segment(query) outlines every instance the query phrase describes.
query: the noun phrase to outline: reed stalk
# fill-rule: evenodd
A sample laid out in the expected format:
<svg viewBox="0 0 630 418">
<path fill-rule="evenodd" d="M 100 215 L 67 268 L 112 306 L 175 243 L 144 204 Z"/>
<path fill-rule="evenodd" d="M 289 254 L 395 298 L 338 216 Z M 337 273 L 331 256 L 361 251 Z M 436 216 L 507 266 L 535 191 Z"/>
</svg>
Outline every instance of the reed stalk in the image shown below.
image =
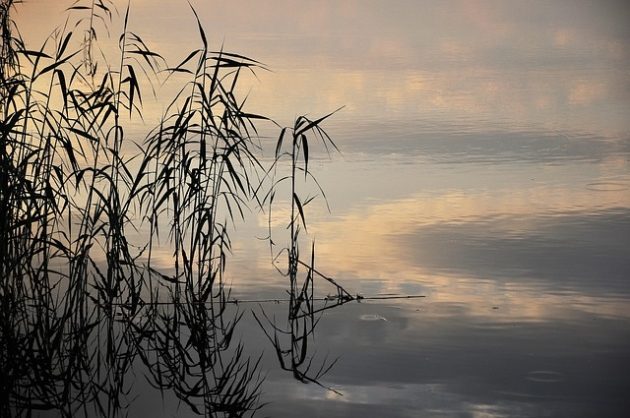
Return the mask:
<svg viewBox="0 0 630 418">
<path fill-rule="evenodd" d="M 313 374 L 308 346 L 317 323 L 314 294 L 315 278 L 323 278 L 336 287 L 340 303 L 353 299 L 342 287 L 316 270 L 314 244 L 307 261 L 300 258 L 301 233 L 306 230 L 305 208 L 313 198 L 300 196 L 298 177 L 317 181 L 309 169 L 309 140 L 316 137 L 327 148 L 337 148 L 320 125 L 331 115 L 314 120 L 299 116 L 292 128 L 282 129 L 277 145 L 276 160 L 270 169 L 262 166 L 256 124 L 270 122 L 267 117 L 247 111 L 246 101 L 238 98 L 238 87 L 246 74 L 267 70 L 259 61 L 212 47 L 196 12 L 192 10 L 201 44 L 173 67 L 131 30 L 133 19 L 131 6 L 125 7 L 117 57 L 97 59 L 102 37 L 117 12 L 109 0 L 76 0 L 68 9 L 67 23 L 56 29 L 38 50 L 24 44 L 10 15 L 18 1 L 1 0 L 0 7 L 0 226 L 0 416 L 30 416 L 37 410 L 53 410 L 62 416 L 125 416 L 134 386 L 131 370 L 142 365 L 150 383 L 162 393 L 174 395 L 193 411 L 208 417 L 249 416 L 261 407 L 260 357 L 249 358 L 233 334 L 244 313 L 231 305 L 225 273 L 231 249 L 230 232 L 245 216 L 251 206 L 271 204 L 279 183 L 290 181 L 289 245 L 279 252 L 288 254 L 289 320 L 290 350 L 286 350 L 268 333 L 286 368 L 303 382 L 316 382 L 331 365 L 326 362 Z M 169 101 L 160 123 L 140 141 L 129 137 L 128 124 L 142 119 L 143 87 L 150 82 L 182 74 L 189 78 Z M 172 251 L 173 265 L 159 270 L 153 261 L 156 246 L 166 246 Z M 276 182 L 269 175 L 288 156 L 291 175 Z M 147 225 L 150 233 L 142 243 L 129 232 Z M 300 282 L 300 268 L 306 268 L 306 277 Z M 168 225 L 168 233 L 160 233 L 161 225 Z M 290 149 L 284 152 L 284 141 L 290 142 Z"/>
</svg>

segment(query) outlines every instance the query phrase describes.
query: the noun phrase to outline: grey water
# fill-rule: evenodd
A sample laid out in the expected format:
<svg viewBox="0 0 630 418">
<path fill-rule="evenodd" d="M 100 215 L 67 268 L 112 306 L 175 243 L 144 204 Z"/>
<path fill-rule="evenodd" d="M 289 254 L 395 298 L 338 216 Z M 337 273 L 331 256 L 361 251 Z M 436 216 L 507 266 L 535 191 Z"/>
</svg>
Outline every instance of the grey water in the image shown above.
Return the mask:
<svg viewBox="0 0 630 418">
<path fill-rule="evenodd" d="M 250 313 L 259 306 L 243 304 L 244 317 L 236 331 L 249 353 L 262 353 L 264 416 L 341 417 L 625 417 L 630 405 L 630 118 L 630 7 L 623 2 L 373 1 L 264 2 L 244 1 L 195 4 L 212 40 L 265 63 L 271 69 L 252 81 L 248 106 L 287 125 L 296 114 L 323 115 L 345 105 L 324 125 L 342 152 L 329 157 L 320 149 L 312 163 L 331 210 L 320 197 L 308 210 L 309 238 L 315 241 L 318 268 L 352 293 L 366 296 L 419 295 L 423 298 L 351 302 L 323 313 L 315 333 L 316 359 L 338 359 L 319 385 L 299 383 L 278 367 L 274 351 Z M 255 238 L 266 235 L 267 217 L 254 211 L 236 231 L 228 269 L 234 299 L 283 298 L 285 284 L 272 268 L 267 243 Z M 178 2 L 134 2 L 131 22 L 166 55 L 177 56 L 178 44 L 196 36 L 189 11 Z M 148 410 L 186 416 L 187 409 L 163 405 L 150 396 L 140 396 L 131 406 L 131 416 Z M 24 24 L 37 26 L 54 6 L 48 2 L 25 3 Z M 282 303 L 264 305 L 269 315 L 285 316 Z M 327 293 L 327 283 L 315 283 L 322 295 Z M 261 128 L 275 142 L 272 126 Z M 164 27 L 179 29 L 166 35 Z"/>
</svg>

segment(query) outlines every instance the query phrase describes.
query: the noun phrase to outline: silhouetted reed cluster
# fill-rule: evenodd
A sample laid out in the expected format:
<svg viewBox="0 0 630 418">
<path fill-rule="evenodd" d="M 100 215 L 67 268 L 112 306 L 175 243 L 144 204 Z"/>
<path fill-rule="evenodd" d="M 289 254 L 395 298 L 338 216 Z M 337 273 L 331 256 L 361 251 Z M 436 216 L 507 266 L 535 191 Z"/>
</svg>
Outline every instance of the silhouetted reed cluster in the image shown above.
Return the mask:
<svg viewBox="0 0 630 418">
<path fill-rule="evenodd" d="M 200 47 L 189 52 L 177 66 L 171 66 L 129 29 L 130 9 L 125 9 L 117 56 L 105 59 L 100 37 L 117 13 L 110 0 L 80 0 L 69 6 L 67 23 L 54 31 L 39 50 L 25 46 L 11 17 L 16 1 L 0 1 L 2 41 L 0 59 L 0 416 L 31 416 L 35 410 L 53 410 L 63 416 L 123 416 L 133 394 L 134 368 L 141 366 L 151 385 L 167 396 L 173 395 L 196 412 L 207 416 L 244 416 L 261 408 L 259 359 L 246 357 L 241 343 L 231 340 L 242 312 L 229 308 L 229 290 L 223 278 L 231 245 L 229 232 L 249 205 L 272 208 L 278 184 L 289 181 L 291 214 L 287 247 L 274 251 L 274 264 L 286 253 L 290 301 L 286 326 L 260 322 L 277 351 L 281 365 L 302 381 L 316 382 L 330 365 L 324 362 L 314 373 L 307 345 L 313 335 L 319 310 L 313 300 L 315 276 L 329 281 L 338 292 L 329 307 L 353 299 L 343 288 L 314 268 L 314 246 L 306 263 L 299 256 L 299 234 L 306 226 L 304 209 L 313 197 L 301 197 L 296 181 L 300 175 L 317 183 L 309 170 L 309 137 L 319 138 L 326 148 L 335 145 L 319 125 L 329 116 L 314 120 L 299 116 L 293 128 L 280 131 L 274 164 L 269 169 L 262 166 L 255 122 L 268 119 L 245 110 L 245 101 L 237 99 L 236 89 L 243 74 L 262 68 L 261 63 L 238 54 L 211 50 L 198 16 Z M 127 131 L 132 122 L 142 118 L 143 87 L 166 76 L 186 79 L 168 104 L 159 124 L 140 139 Z M 169 248 L 173 263 L 167 268 L 156 266 L 154 253 L 157 246 Z M 274 170 L 287 159 L 291 174 L 278 180 Z M 145 234 L 129 234 L 143 227 Z M 307 275 L 300 280 L 300 267 Z"/>
</svg>

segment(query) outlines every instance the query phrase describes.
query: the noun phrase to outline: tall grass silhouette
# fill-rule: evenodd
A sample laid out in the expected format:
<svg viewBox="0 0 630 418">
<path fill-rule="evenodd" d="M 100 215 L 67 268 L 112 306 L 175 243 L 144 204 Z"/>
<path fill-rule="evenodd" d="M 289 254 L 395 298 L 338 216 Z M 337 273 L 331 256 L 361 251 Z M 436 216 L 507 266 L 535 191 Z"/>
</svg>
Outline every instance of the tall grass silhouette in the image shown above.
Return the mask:
<svg viewBox="0 0 630 418">
<path fill-rule="evenodd" d="M 300 232 L 306 228 L 305 208 L 312 199 L 302 197 L 295 179 L 300 175 L 317 183 L 309 168 L 309 138 L 319 138 L 324 146 L 337 148 L 320 125 L 330 115 L 314 120 L 299 116 L 291 129 L 281 129 L 273 167 L 262 166 L 255 124 L 269 119 L 246 110 L 245 101 L 238 98 L 237 89 L 243 74 L 265 69 L 261 63 L 245 56 L 211 48 L 196 11 L 190 10 L 197 23 L 200 45 L 173 67 L 130 29 L 131 7 L 119 14 L 110 0 L 79 0 L 69 5 L 66 23 L 53 31 L 38 50 L 25 45 L 11 16 L 19 1 L 0 1 L 1 48 L 0 60 L 0 416 L 31 416 L 35 410 L 53 410 L 63 416 L 125 416 L 135 380 L 131 371 L 142 364 L 150 384 L 167 396 L 174 395 L 196 413 L 214 417 L 252 415 L 260 406 L 260 358 L 249 358 L 233 336 L 242 311 L 228 308 L 230 291 L 224 276 L 231 245 L 229 229 L 243 217 L 248 205 L 273 207 L 277 185 L 288 180 L 291 186 L 288 245 L 274 256 L 276 264 L 281 254 L 288 254 L 289 313 L 288 331 L 271 321 L 272 331 L 256 316 L 275 347 L 282 366 L 303 382 L 317 382 L 330 363 L 311 373 L 308 345 L 318 319 L 312 293 L 316 276 L 333 284 L 338 293 L 329 307 L 354 299 L 346 290 L 314 268 L 314 245 L 307 262 L 300 258 Z M 129 135 L 128 125 L 142 118 L 144 87 L 172 75 L 188 78 L 170 101 L 159 123 L 141 140 Z M 116 15 L 123 19 L 116 56 L 108 57 L 101 45 Z M 173 265 L 166 269 L 155 264 L 155 247 L 169 247 Z M 291 175 L 277 180 L 272 173 L 288 157 Z M 148 227 L 145 242 L 131 242 L 129 231 Z M 289 334 L 289 350 L 278 337 L 280 329 Z M 299 269 L 305 269 L 306 277 L 300 282 Z"/>
</svg>

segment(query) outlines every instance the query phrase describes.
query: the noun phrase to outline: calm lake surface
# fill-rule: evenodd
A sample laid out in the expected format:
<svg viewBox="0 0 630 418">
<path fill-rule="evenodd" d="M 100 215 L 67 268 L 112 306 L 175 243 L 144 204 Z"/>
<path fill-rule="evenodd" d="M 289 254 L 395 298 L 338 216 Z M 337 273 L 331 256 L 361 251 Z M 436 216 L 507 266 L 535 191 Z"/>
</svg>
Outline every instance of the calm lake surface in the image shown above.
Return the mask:
<svg viewBox="0 0 630 418">
<path fill-rule="evenodd" d="M 241 304 L 244 315 L 236 333 L 251 355 L 263 354 L 262 416 L 283 417 L 602 417 L 625 416 L 630 408 L 630 116 L 630 6 L 620 1 L 313 1 L 252 1 L 194 2 L 212 44 L 260 60 L 273 71 L 260 71 L 247 83 L 248 108 L 288 126 L 301 113 L 315 118 L 346 106 L 323 124 L 342 154 L 313 148 L 311 165 L 329 201 L 318 198 L 306 208 L 309 241 L 314 239 L 317 268 L 355 294 L 365 296 L 420 295 L 424 298 L 355 301 L 324 312 L 315 332 L 315 361 L 339 358 L 320 382 L 328 388 L 298 382 L 278 367 L 275 353 L 250 311 L 260 311 L 258 304 Z M 233 234 L 233 254 L 227 265 L 234 299 L 285 298 L 285 279 L 274 270 L 266 240 L 268 218 L 254 210 Z M 132 1 L 130 27 L 171 61 L 182 60 L 182 45 L 199 42 L 193 15 L 184 1 Z M 42 26 L 48 28 L 51 15 L 62 17 L 58 2 L 32 1 L 20 7 L 18 18 L 24 38 L 37 40 Z M 148 393 L 134 400 L 129 416 L 152 411 L 168 416 L 189 414 L 187 409 Z M 261 123 L 264 147 L 272 154 L 278 129 Z M 287 315 L 283 303 L 263 304 L 269 317 Z M 147 98 L 148 119 L 157 118 L 164 105 Z M 316 293 L 327 295 L 328 283 L 315 281 Z M 145 385 L 138 370 L 140 393 Z"/>
</svg>

